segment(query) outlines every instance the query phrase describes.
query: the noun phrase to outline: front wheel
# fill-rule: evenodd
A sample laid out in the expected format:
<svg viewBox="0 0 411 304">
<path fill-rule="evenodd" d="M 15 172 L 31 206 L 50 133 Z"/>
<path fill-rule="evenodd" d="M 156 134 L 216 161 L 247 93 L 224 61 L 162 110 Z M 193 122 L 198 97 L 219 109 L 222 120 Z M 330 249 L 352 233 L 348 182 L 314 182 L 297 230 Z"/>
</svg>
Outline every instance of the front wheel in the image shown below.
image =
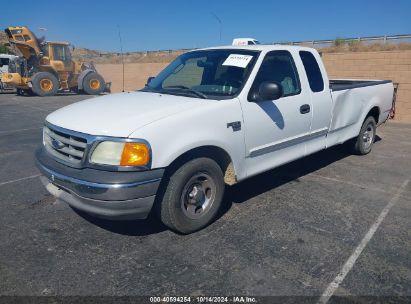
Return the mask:
<svg viewBox="0 0 411 304">
<path fill-rule="evenodd" d="M 56 76 L 49 72 L 39 72 L 35 74 L 34 74 L 31 80 L 32 84 L 32 90 L 35 95 L 40 96 L 54 96 L 57 92 L 60 86 L 59 82 Z"/>
<path fill-rule="evenodd" d="M 364 122 L 360 131 L 359 135 L 353 141 L 352 149 L 354 153 L 360 155 L 364 155 L 369 154 L 371 150 L 375 139 L 376 133 L 376 123 L 374 117 L 369 116 Z"/>
<path fill-rule="evenodd" d="M 89 95 L 98 95 L 104 92 L 106 84 L 102 76 L 95 72 L 91 72 L 84 77 L 83 82 L 83 91 Z"/>
<path fill-rule="evenodd" d="M 181 233 L 186 234 L 191 233 L 205 227 L 213 221 L 222 203 L 225 185 L 222 171 L 218 164 L 213 160 L 208 158 L 197 158 L 186 163 L 176 170 L 170 177 L 163 194 L 157 210 L 160 218 L 163 223 L 170 228 Z"/>
</svg>

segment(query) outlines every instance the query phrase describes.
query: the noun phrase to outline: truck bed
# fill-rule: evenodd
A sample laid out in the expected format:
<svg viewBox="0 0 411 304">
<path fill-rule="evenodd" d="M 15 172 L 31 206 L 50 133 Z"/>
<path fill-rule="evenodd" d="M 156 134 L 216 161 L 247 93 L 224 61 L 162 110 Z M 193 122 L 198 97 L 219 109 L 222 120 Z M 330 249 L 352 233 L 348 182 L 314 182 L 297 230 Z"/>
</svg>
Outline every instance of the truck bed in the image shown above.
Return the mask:
<svg viewBox="0 0 411 304">
<path fill-rule="evenodd" d="M 338 91 L 351 89 L 377 85 L 389 83 L 393 82 L 390 80 L 352 80 L 338 79 L 334 79 L 329 81 L 329 83 L 331 91 Z"/>
<path fill-rule="evenodd" d="M 357 136 L 367 113 L 373 108 L 378 108 L 378 113 L 377 124 L 383 123 L 388 117 L 392 106 L 393 90 L 393 85 L 391 81 L 387 80 L 330 80 L 331 95 L 333 102 L 332 118 L 329 130 L 328 141 L 329 146 L 344 142 L 349 139 Z"/>
</svg>

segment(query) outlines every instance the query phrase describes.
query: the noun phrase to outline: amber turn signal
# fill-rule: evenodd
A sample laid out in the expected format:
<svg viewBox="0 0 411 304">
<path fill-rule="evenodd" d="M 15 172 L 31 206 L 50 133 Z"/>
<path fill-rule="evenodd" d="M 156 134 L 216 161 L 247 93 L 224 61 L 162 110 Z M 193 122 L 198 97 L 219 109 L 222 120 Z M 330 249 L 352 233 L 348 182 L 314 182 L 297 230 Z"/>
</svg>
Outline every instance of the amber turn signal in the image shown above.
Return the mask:
<svg viewBox="0 0 411 304">
<path fill-rule="evenodd" d="M 120 165 L 123 166 L 147 166 L 150 160 L 150 156 L 149 149 L 147 145 L 143 143 L 125 143 L 124 146 L 121 158 Z"/>
</svg>

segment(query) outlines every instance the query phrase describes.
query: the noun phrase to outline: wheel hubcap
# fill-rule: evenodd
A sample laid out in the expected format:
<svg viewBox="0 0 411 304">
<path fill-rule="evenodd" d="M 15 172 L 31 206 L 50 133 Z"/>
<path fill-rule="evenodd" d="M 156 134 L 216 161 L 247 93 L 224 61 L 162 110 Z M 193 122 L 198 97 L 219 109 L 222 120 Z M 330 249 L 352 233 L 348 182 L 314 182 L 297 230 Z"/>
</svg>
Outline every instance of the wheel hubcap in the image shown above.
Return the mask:
<svg viewBox="0 0 411 304">
<path fill-rule="evenodd" d="M 40 86 L 42 90 L 48 92 L 52 90 L 53 88 L 53 84 L 51 80 L 47 79 L 42 79 L 40 82 Z"/>
<path fill-rule="evenodd" d="M 374 129 L 372 124 L 368 124 L 363 135 L 363 144 L 365 149 L 368 149 L 372 144 L 374 137 Z"/>
<path fill-rule="evenodd" d="M 95 90 L 99 89 L 100 87 L 100 81 L 96 79 L 91 79 L 93 80 L 90 80 L 89 84 L 92 89 Z"/>
<path fill-rule="evenodd" d="M 205 215 L 211 208 L 214 202 L 215 198 L 216 189 L 216 185 L 213 179 L 206 173 L 197 173 L 189 179 L 184 188 L 182 193 L 181 200 L 181 207 L 183 211 L 186 216 L 192 219 L 197 219 Z"/>
</svg>

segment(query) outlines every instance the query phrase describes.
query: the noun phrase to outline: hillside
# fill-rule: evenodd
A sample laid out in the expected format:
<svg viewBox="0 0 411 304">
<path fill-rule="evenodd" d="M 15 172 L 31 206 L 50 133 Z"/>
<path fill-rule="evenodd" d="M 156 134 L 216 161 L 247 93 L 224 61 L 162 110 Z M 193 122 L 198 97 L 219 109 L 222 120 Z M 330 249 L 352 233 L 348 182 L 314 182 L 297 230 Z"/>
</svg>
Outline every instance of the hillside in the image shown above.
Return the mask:
<svg viewBox="0 0 411 304">
<path fill-rule="evenodd" d="M 343 43 L 335 44 L 328 47 L 318 48 L 319 51 L 325 53 L 354 52 L 368 52 L 391 51 L 411 50 L 411 43 L 387 44 L 380 44 L 376 43 L 372 44 L 367 44 L 359 42 L 351 43 Z M 124 53 L 124 63 L 168 63 L 187 50 L 172 50 L 168 51 L 159 51 L 137 52 Z M 101 64 L 117 64 L 122 62 L 121 54 L 112 52 L 100 52 L 83 48 L 79 48 L 74 50 L 74 58 L 86 61 L 92 61 Z"/>
<path fill-rule="evenodd" d="M 361 42 L 354 41 L 346 42 L 340 38 L 332 45 L 327 47 L 319 48 L 319 51 L 326 53 L 353 52 L 367 52 L 386 51 L 407 50 L 411 50 L 411 43 L 387 44 L 380 44 L 378 43 L 368 44 Z M 171 50 L 167 51 L 158 51 L 136 52 L 128 52 L 124 53 L 124 63 L 168 63 L 187 50 Z M 78 47 L 73 50 L 73 58 L 83 61 L 91 61 L 100 64 L 118 64 L 122 62 L 122 57 L 120 53 L 114 52 L 107 52 Z M 2 31 L 0 31 L 0 47 L 8 42 L 6 34 Z"/>
<path fill-rule="evenodd" d="M 5 42 L 6 43 L 8 42 L 6 34 L 4 32 L 0 32 L 0 53 L 10 53 L 9 47 L 5 46 Z"/>
<path fill-rule="evenodd" d="M 177 50 L 175 51 L 166 51 L 144 52 L 132 52 L 124 53 L 124 63 L 167 63 L 173 60 L 179 55 L 185 51 Z M 105 64 L 117 64 L 122 62 L 122 57 L 120 53 L 108 52 L 101 52 L 88 49 L 84 48 L 76 48 L 73 53 L 73 58 L 83 61 L 92 61 L 96 63 Z"/>
<path fill-rule="evenodd" d="M 2 31 L 0 31 L 0 44 L 4 44 L 8 42 L 8 40 L 6 34 Z"/>
</svg>

